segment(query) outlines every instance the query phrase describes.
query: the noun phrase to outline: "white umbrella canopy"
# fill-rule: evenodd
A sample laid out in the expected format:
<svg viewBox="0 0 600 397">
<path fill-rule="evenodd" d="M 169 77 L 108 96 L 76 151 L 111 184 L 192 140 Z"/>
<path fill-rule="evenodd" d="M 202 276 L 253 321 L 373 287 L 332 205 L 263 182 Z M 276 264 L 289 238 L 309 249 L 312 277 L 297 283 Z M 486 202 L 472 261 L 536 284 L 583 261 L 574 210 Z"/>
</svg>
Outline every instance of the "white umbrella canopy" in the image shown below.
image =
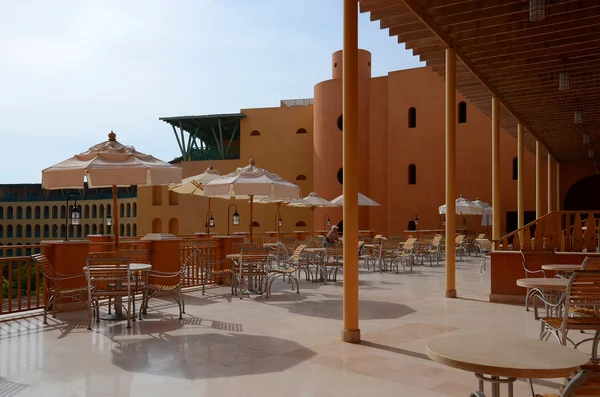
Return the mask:
<svg viewBox="0 0 600 397">
<path fill-rule="evenodd" d="M 291 207 L 296 207 L 309 208 L 313 213 L 313 221 L 311 230 L 311 234 L 314 234 L 314 212 L 316 208 L 325 207 L 338 207 L 338 205 L 331 202 L 321 197 L 315 192 L 311 192 L 308 196 L 287 204 Z"/>
<path fill-rule="evenodd" d="M 218 171 L 213 169 L 212 165 L 206 169 L 203 173 L 186 178 L 181 181 L 181 183 L 171 184 L 168 189 L 180 194 L 186 194 L 204 196 L 204 185 L 209 182 L 220 178 L 221 176 Z"/>
<path fill-rule="evenodd" d="M 173 191 L 179 194 L 184 194 L 201 196 L 205 196 L 204 191 L 204 184 L 221 177 L 218 171 L 213 169 L 211 164 L 203 173 L 186 178 L 181 181 L 181 183 L 173 184 L 169 185 L 169 190 Z M 210 235 L 210 220 L 205 219 L 206 226 L 204 227 L 208 238 Z M 208 201 L 208 205 L 207 214 L 211 213 L 211 200 L 209 196 Z"/>
<path fill-rule="evenodd" d="M 455 214 L 460 215 L 483 215 L 483 207 L 480 206 L 469 200 L 465 198 L 461 195 L 460 197 L 456 199 L 455 204 L 456 205 Z M 439 214 L 446 214 L 446 204 L 439 206 Z"/>
<path fill-rule="evenodd" d="M 122 186 L 167 185 L 173 183 L 180 183 L 182 179 L 182 170 L 178 167 L 157 159 L 150 155 L 135 151 L 134 147 L 121 144 L 116 139 L 116 135 L 112 130 L 108 135 L 108 140 L 93 146 L 86 151 L 50 167 L 42 170 L 42 187 L 49 190 L 56 189 L 82 188 L 86 179 L 89 187 L 112 187 L 113 199 L 113 223 L 115 239 L 115 246 L 118 246 L 119 236 L 116 186 Z"/>
<path fill-rule="evenodd" d="M 364 195 L 360 193 L 358 193 L 358 206 L 381 206 L 380 204 Z M 332 200 L 330 201 L 333 203 L 337 205 L 338 206 L 343 206 L 344 204 L 344 199 L 343 194 Z"/>
<path fill-rule="evenodd" d="M 281 220 L 280 211 L 281 205 L 284 204 L 288 203 L 288 201 L 281 199 L 272 199 L 265 197 L 261 199 L 254 202 L 261 204 L 276 204 L 277 209 L 276 216 L 276 235 L 277 241 L 279 241 L 280 231 L 280 223 L 279 221 Z"/>
<path fill-rule="evenodd" d="M 258 200 L 267 198 L 273 200 L 294 200 L 300 198 L 300 188 L 296 185 L 276 175 L 256 166 L 254 159 L 251 158 L 248 166 L 239 168 L 235 171 L 223 176 L 204 185 L 204 193 L 206 197 L 212 197 L 228 199 L 249 199 L 250 203 L 250 239 L 252 242 L 253 234 L 253 221 L 252 217 L 253 203 L 254 199 Z"/>
<path fill-rule="evenodd" d="M 492 222 L 492 207 L 488 202 L 484 202 L 476 198 L 477 199 L 472 202 L 483 208 L 482 221 L 481 225 L 484 226 L 491 226 Z"/>
</svg>

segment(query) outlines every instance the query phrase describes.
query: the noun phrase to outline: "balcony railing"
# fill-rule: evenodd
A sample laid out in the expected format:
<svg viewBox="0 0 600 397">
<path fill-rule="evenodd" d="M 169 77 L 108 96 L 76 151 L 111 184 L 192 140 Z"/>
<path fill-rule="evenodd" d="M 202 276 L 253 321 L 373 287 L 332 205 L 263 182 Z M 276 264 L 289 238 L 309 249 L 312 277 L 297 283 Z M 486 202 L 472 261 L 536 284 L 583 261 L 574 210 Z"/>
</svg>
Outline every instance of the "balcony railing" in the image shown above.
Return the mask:
<svg viewBox="0 0 600 397">
<path fill-rule="evenodd" d="M 43 248 L 39 245 L 30 245 L 28 246 L 0 246 L 0 296 L 2 300 L 0 307 L 0 314 L 4 314 L 38 309 L 44 307 L 42 275 L 38 265 L 27 255 L 23 255 L 24 253 L 31 254 L 41 252 Z"/>
<path fill-rule="evenodd" d="M 551 250 L 559 252 L 598 252 L 598 239 L 600 212 L 594 211 L 559 211 L 549 213 L 522 227 L 504 236 L 495 243 L 495 250 Z"/>
</svg>

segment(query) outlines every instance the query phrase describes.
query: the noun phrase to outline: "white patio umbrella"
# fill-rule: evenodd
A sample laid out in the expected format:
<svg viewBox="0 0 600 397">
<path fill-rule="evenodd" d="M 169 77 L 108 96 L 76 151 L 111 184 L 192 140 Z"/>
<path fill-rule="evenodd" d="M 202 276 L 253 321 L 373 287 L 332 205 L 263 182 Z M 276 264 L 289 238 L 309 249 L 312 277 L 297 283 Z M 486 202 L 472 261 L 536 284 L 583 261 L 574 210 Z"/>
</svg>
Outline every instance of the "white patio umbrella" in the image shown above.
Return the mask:
<svg viewBox="0 0 600 397">
<path fill-rule="evenodd" d="M 315 192 L 311 192 L 308 196 L 290 203 L 287 206 L 294 207 L 309 208 L 313 213 L 313 220 L 311 230 L 311 234 L 315 235 L 314 234 L 314 212 L 316 208 L 325 207 L 338 207 L 338 205 L 331 202 L 321 197 Z"/>
<path fill-rule="evenodd" d="M 483 215 L 483 207 L 474 203 L 474 202 L 464 198 L 461 193 L 460 197 L 455 200 L 456 209 L 455 210 L 455 214 L 464 216 L 467 215 Z M 446 214 L 446 204 L 439 206 L 439 214 Z M 462 233 L 462 221 L 460 224 L 460 230 Z"/>
<path fill-rule="evenodd" d="M 277 175 L 260 168 L 255 165 L 254 159 L 250 159 L 249 165 L 223 176 L 204 185 L 205 196 L 229 199 L 248 199 L 250 203 L 250 242 L 253 238 L 253 203 L 254 199 L 261 200 L 259 199 L 268 198 L 272 200 L 294 200 L 300 198 L 300 188 L 296 185 L 283 179 Z"/>
<path fill-rule="evenodd" d="M 121 144 L 116 139 L 116 134 L 111 131 L 108 136 L 108 140 L 93 146 L 86 151 L 57 164 L 42 170 L 42 188 L 47 189 L 79 189 L 83 187 L 86 179 L 89 187 L 93 188 L 102 187 L 112 187 L 113 201 L 113 223 L 115 239 L 115 247 L 118 247 L 119 239 L 117 196 L 117 186 L 167 185 L 171 183 L 180 183 L 182 178 L 182 170 L 178 167 L 157 159 L 150 155 L 135 151 L 134 147 Z"/>
<path fill-rule="evenodd" d="M 472 202 L 479 206 L 483 208 L 482 219 L 481 225 L 486 227 L 491 225 L 492 223 L 492 209 L 491 205 L 487 202 L 483 202 L 477 198 Z"/>
<path fill-rule="evenodd" d="M 169 185 L 169 189 L 179 194 L 185 194 L 201 196 L 205 196 L 204 191 L 204 184 L 221 177 L 218 171 L 213 169 L 211 164 L 203 173 L 186 178 L 181 181 L 181 183 Z M 210 236 L 210 220 L 205 219 L 207 236 Z M 207 214 L 211 213 L 211 198 L 208 196 L 208 207 Z"/>
<path fill-rule="evenodd" d="M 380 204 L 364 195 L 360 193 L 358 193 L 358 206 L 381 206 Z M 338 206 L 343 206 L 344 204 L 344 198 L 343 194 L 332 200 L 331 199 L 331 203 L 333 203 Z"/>
<path fill-rule="evenodd" d="M 277 241 L 279 241 L 280 233 L 280 219 L 281 221 L 280 213 L 280 209 L 282 204 L 287 203 L 289 201 L 272 199 L 266 197 L 259 200 L 255 201 L 256 203 L 265 204 L 276 204 L 277 209 L 276 218 L 276 235 Z"/>
</svg>

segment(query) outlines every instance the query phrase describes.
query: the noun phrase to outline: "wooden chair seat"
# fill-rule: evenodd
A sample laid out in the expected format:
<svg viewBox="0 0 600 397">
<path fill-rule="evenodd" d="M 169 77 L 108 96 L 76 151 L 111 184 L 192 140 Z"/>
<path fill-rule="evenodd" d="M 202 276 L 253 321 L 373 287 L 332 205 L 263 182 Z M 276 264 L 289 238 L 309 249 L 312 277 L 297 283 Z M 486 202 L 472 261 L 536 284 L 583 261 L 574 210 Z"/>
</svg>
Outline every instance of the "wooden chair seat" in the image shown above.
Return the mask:
<svg viewBox="0 0 600 397">
<path fill-rule="evenodd" d="M 592 308 L 586 307 L 569 307 L 569 313 L 571 314 L 575 314 L 584 316 L 595 317 L 597 311 Z"/>
<path fill-rule="evenodd" d="M 581 330 L 598 329 L 600 326 L 600 318 L 594 317 L 569 317 L 568 322 L 568 329 L 574 329 Z M 563 317 L 541 317 L 540 320 L 544 322 L 548 326 L 554 329 L 561 329 L 564 320 Z"/>
</svg>

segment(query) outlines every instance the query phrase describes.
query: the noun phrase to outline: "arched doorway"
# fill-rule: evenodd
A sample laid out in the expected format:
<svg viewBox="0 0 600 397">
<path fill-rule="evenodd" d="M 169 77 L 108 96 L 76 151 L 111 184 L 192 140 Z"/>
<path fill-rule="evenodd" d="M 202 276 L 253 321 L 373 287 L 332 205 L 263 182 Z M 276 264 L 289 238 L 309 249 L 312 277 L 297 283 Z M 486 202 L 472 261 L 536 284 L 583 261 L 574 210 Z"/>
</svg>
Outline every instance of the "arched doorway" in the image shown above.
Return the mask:
<svg viewBox="0 0 600 397">
<path fill-rule="evenodd" d="M 571 186 L 565 197 L 564 206 L 564 211 L 576 211 L 591 210 L 600 211 L 600 175 L 591 175 L 581 179 Z"/>
</svg>

